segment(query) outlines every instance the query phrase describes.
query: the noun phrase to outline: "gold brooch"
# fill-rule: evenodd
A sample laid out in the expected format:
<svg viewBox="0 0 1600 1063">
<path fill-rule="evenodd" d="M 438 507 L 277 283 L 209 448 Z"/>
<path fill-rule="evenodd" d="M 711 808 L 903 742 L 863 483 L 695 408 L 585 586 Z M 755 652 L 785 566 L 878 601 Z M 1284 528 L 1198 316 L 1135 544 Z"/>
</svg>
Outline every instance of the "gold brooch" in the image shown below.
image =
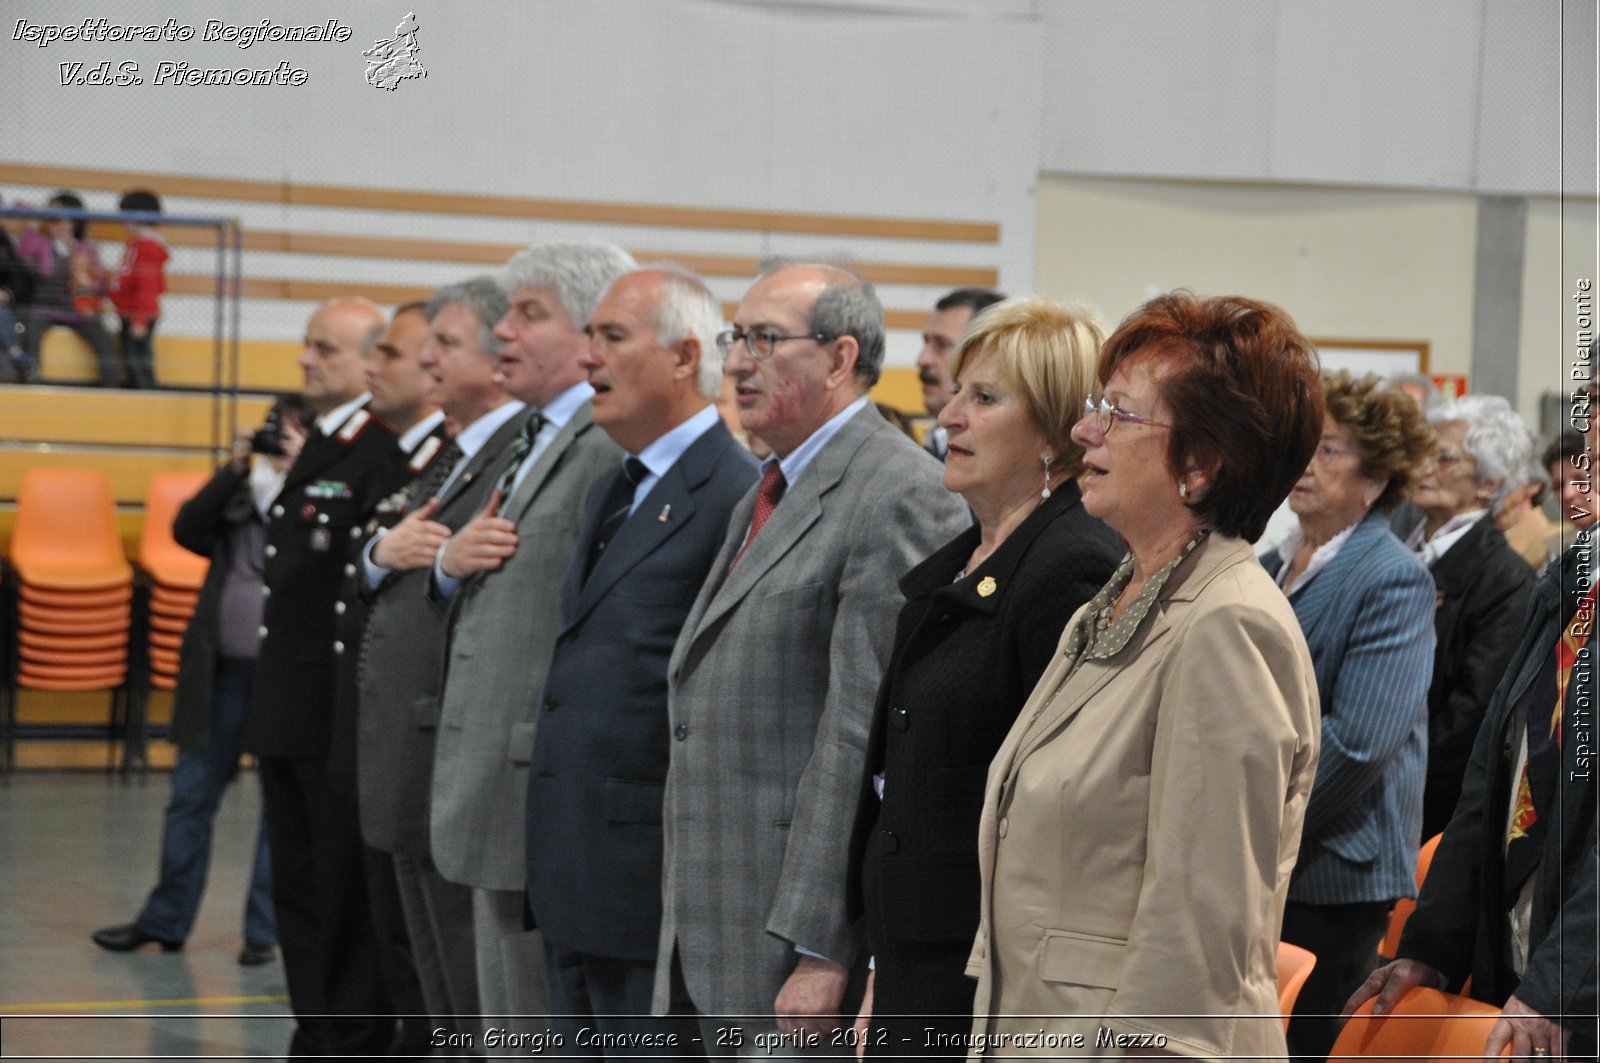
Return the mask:
<svg viewBox="0 0 1600 1063">
<path fill-rule="evenodd" d="M 977 594 L 981 597 L 986 598 L 994 594 L 997 589 L 997 584 L 995 580 L 992 576 L 987 576 L 979 582 L 976 588 Z"/>
</svg>

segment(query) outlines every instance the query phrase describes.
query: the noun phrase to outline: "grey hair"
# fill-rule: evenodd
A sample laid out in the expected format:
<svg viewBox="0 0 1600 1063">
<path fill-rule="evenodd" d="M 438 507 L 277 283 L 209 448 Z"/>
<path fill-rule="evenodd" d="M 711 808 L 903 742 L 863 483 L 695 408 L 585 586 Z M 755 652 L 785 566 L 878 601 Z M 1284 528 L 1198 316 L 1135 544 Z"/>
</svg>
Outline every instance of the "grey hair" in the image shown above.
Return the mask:
<svg viewBox="0 0 1600 1063">
<path fill-rule="evenodd" d="M 1442 407 L 1447 401 L 1435 382 L 1425 374 L 1417 372 L 1400 372 L 1389 376 L 1386 383 L 1397 388 L 1404 384 L 1414 385 L 1423 392 L 1422 410 L 1425 415 L 1430 415 L 1436 410 Z"/>
<path fill-rule="evenodd" d="M 672 263 L 657 263 L 632 272 L 658 274 L 661 278 L 661 298 L 653 317 L 658 343 L 665 348 L 691 336 L 698 341 L 700 357 L 696 386 L 698 393 L 709 399 L 716 399 L 720 391 L 724 357 L 716 342 L 716 336 L 725 327 L 721 303 L 701 278 L 684 268 Z"/>
<path fill-rule="evenodd" d="M 856 339 L 859 349 L 855 372 L 865 387 L 869 388 L 877 383 L 881 374 L 886 348 L 884 312 L 874 287 L 864 276 L 849 267 L 827 262 L 796 262 L 784 260 L 768 260 L 759 280 L 788 268 L 811 268 L 825 270 L 833 274 L 811 308 L 807 323 L 808 331 L 834 338 L 847 335 Z"/>
<path fill-rule="evenodd" d="M 1506 494 L 1524 481 L 1524 469 L 1532 457 L 1532 441 L 1524 422 L 1504 397 L 1489 395 L 1470 395 L 1445 402 L 1428 414 L 1428 421 L 1436 430 L 1447 424 L 1463 423 L 1467 426 L 1462 445 L 1475 464 L 1477 481 L 1499 480 L 1499 485 L 1489 500 L 1490 510 L 1497 509 Z"/>
<path fill-rule="evenodd" d="M 447 305 L 460 304 L 474 314 L 480 323 L 479 346 L 482 353 L 489 356 L 497 355 L 503 343 L 494 335 L 494 327 L 506 313 L 508 306 L 508 296 L 493 276 L 483 275 L 460 282 L 442 286 L 431 295 L 423 309 L 430 324 Z"/>
<path fill-rule="evenodd" d="M 613 245 L 599 242 L 576 242 L 536 245 L 513 256 L 501 270 L 498 280 L 501 287 L 508 294 L 519 288 L 551 287 L 574 324 L 580 329 L 584 327 L 608 284 L 620 274 L 637 267 L 637 263 L 627 252 Z"/>
</svg>

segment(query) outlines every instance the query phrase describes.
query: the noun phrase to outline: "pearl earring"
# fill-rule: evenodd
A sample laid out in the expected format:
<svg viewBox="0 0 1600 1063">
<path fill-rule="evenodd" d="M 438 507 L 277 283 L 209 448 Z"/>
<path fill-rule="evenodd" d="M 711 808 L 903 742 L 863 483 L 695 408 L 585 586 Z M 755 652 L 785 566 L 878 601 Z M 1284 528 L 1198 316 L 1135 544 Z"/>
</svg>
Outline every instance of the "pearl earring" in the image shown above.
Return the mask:
<svg viewBox="0 0 1600 1063">
<path fill-rule="evenodd" d="M 1189 497 L 1189 489 L 1186 481 L 1180 481 L 1178 485 L 1178 492 L 1180 499 L 1187 501 Z"/>
<path fill-rule="evenodd" d="M 1042 454 L 1041 459 L 1043 463 L 1044 475 L 1043 488 L 1041 494 L 1041 500 L 1047 500 L 1051 497 L 1050 480 L 1050 467 L 1053 461 L 1053 457 L 1048 454 Z"/>
</svg>

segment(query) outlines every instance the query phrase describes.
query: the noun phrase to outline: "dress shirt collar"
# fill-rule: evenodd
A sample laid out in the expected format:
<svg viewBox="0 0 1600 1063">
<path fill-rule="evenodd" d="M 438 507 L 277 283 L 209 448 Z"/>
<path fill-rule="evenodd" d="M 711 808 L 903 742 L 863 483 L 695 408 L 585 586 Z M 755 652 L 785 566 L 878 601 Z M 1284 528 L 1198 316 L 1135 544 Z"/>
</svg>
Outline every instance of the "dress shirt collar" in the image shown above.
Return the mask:
<svg viewBox="0 0 1600 1063">
<path fill-rule="evenodd" d="M 509 420 L 527 407 L 521 400 L 512 399 L 484 414 L 462 429 L 454 438 L 463 455 L 463 460 L 469 459 L 476 454 L 494 433 Z"/>
<path fill-rule="evenodd" d="M 1421 561 L 1430 568 L 1477 523 L 1488 515 L 1488 509 L 1481 509 L 1456 515 L 1445 522 L 1420 548 Z"/>
<path fill-rule="evenodd" d="M 411 454 L 427 435 L 431 433 L 444 419 L 444 411 L 436 410 L 415 424 L 399 437 L 399 447 L 404 454 Z"/>
<path fill-rule="evenodd" d="M 1297 523 L 1290 531 L 1278 548 L 1281 564 L 1274 577 L 1278 585 L 1291 595 L 1298 592 L 1310 583 L 1314 576 L 1332 562 L 1366 515 L 1362 516 L 1324 543 L 1315 550 L 1306 568 L 1292 588 L 1285 586 L 1294 556 L 1303 539 L 1303 531 Z"/>
<path fill-rule="evenodd" d="M 870 399 L 864 395 L 851 403 L 815 431 L 799 446 L 787 456 L 781 459 L 770 457 L 762 463 L 761 470 L 764 475 L 773 461 L 777 461 L 783 473 L 785 482 L 791 489 L 803 471 L 821 449 L 835 436 L 845 423 L 862 410 Z"/>
<path fill-rule="evenodd" d="M 594 393 L 593 389 L 586 380 L 568 388 L 538 410 L 552 428 L 558 430 L 563 428 L 581 406 L 591 398 Z"/>
<path fill-rule="evenodd" d="M 325 436 L 332 436 L 356 411 L 364 406 L 371 398 L 370 393 L 364 391 L 360 396 L 341 405 L 316 420 L 316 426 Z"/>
<path fill-rule="evenodd" d="M 713 404 L 707 406 L 639 451 L 635 456 L 643 463 L 648 471 L 648 479 L 660 479 L 697 439 L 713 426 L 720 416 Z"/>
<path fill-rule="evenodd" d="M 659 481 L 694 443 L 718 422 L 720 415 L 714 405 L 709 405 L 641 450 L 635 457 L 645 466 L 646 474 L 635 486 L 629 514 L 647 497 Z"/>
</svg>

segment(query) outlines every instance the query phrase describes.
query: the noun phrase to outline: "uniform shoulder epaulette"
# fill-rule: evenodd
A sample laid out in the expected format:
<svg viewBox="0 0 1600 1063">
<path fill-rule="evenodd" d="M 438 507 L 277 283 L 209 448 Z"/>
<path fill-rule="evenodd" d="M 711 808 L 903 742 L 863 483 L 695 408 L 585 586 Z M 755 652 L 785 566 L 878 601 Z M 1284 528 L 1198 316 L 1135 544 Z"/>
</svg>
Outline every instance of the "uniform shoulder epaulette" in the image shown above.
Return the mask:
<svg viewBox="0 0 1600 1063">
<path fill-rule="evenodd" d="M 372 420 L 370 412 L 364 409 L 359 409 L 351 415 L 336 433 L 336 438 L 343 442 L 352 442 L 357 438 Z"/>
<path fill-rule="evenodd" d="M 424 438 L 413 453 L 407 467 L 413 473 L 419 473 L 426 469 L 443 445 L 442 440 L 440 436 L 430 434 Z"/>
</svg>

